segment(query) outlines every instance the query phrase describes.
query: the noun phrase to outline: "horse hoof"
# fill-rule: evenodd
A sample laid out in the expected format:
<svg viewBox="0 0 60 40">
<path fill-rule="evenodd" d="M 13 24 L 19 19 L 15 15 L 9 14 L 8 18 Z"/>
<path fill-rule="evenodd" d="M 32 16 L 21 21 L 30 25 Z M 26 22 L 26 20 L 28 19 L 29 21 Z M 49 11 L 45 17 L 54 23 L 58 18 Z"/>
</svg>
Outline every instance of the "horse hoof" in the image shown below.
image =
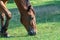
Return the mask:
<svg viewBox="0 0 60 40">
<path fill-rule="evenodd" d="M 0 33 L 1 38 L 2 37 L 6 37 L 7 38 L 11 36 L 7 34 L 9 33 L 1 33 L 1 30 Z"/>
<path fill-rule="evenodd" d="M 8 38 L 11 37 L 7 34 L 2 34 L 1 37 L 4 37 Z"/>
</svg>

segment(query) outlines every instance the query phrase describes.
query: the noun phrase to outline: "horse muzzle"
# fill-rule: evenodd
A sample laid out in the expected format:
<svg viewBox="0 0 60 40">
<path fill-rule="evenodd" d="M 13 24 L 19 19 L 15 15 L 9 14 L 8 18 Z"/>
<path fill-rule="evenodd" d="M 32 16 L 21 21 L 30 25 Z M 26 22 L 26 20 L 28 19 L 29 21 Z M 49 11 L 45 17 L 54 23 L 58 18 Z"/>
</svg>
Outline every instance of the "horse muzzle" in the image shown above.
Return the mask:
<svg viewBox="0 0 60 40">
<path fill-rule="evenodd" d="M 36 32 L 33 30 L 32 30 L 28 32 L 28 35 L 32 36 L 36 35 Z"/>
</svg>

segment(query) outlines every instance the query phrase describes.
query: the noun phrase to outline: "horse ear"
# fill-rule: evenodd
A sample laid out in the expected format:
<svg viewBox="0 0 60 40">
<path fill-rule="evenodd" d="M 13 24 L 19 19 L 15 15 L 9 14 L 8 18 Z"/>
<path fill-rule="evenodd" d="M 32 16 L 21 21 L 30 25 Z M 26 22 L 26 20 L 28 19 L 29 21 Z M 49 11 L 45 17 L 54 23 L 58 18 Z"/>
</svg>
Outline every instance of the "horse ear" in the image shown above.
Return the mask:
<svg viewBox="0 0 60 40">
<path fill-rule="evenodd" d="M 28 12 L 31 8 L 31 5 L 29 5 L 27 9 Z"/>
</svg>

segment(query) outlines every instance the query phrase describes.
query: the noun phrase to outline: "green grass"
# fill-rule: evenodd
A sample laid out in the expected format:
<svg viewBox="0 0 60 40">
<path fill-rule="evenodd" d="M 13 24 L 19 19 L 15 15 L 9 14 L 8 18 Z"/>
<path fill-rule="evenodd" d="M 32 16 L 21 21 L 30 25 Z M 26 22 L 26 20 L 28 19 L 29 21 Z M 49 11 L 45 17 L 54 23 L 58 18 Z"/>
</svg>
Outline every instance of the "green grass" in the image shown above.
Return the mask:
<svg viewBox="0 0 60 40">
<path fill-rule="evenodd" d="M 0 40 L 60 40 L 60 22 L 49 22 L 45 23 L 41 23 L 37 24 L 37 35 L 35 36 L 28 36 L 24 27 L 20 26 L 21 27 L 15 27 L 8 30 L 9 34 L 12 35 L 10 38 L 0 38 Z"/>
<path fill-rule="evenodd" d="M 0 37 L 0 40 L 60 40 L 60 10 L 59 9 L 60 9 L 60 5 L 59 4 L 60 4 L 60 2 L 58 1 L 56 2 L 55 1 L 50 1 L 49 3 L 48 1 L 41 1 L 41 3 L 38 0 L 35 1 L 33 0 L 31 2 L 34 7 L 36 13 L 36 20 L 37 20 L 37 35 L 36 36 L 29 36 L 29 35 L 27 35 L 27 33 L 23 25 L 21 23 L 19 18 L 21 17 L 19 16 L 20 15 L 19 12 L 15 4 L 15 3 L 11 3 L 11 4 L 9 3 L 9 4 L 7 4 L 7 7 L 8 7 L 12 14 L 12 19 L 10 20 L 10 24 L 8 28 L 8 32 L 11 35 L 11 37 L 7 38 Z M 51 6 L 53 6 L 51 7 Z M 52 7 L 54 7 L 52 8 Z M 37 3 L 36 3 L 37 2 Z M 50 8 L 50 9 L 49 9 Z M 56 8 L 56 9 L 55 9 Z"/>
</svg>

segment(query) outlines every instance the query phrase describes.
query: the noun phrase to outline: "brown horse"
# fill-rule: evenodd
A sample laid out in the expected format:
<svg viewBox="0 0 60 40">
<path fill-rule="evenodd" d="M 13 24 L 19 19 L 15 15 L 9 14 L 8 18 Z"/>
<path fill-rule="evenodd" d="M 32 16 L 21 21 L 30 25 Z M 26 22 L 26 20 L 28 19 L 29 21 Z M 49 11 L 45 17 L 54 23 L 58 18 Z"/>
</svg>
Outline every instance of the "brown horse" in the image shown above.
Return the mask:
<svg viewBox="0 0 60 40">
<path fill-rule="evenodd" d="M 21 16 L 21 22 L 25 27 L 29 35 L 36 35 L 36 24 L 35 13 L 32 6 L 31 5 L 29 0 L 14 0 L 20 12 Z M 2 36 L 7 37 L 8 37 L 7 31 L 9 23 L 10 18 L 11 20 L 11 15 L 10 11 L 5 7 L 7 6 L 5 6 L 8 0 L 0 0 L 0 12 L 1 16 L 0 14 L 1 18 L 1 32 L 0 32 Z M 4 25 L 4 22 L 4 14 L 6 17 L 6 21 Z"/>
</svg>

